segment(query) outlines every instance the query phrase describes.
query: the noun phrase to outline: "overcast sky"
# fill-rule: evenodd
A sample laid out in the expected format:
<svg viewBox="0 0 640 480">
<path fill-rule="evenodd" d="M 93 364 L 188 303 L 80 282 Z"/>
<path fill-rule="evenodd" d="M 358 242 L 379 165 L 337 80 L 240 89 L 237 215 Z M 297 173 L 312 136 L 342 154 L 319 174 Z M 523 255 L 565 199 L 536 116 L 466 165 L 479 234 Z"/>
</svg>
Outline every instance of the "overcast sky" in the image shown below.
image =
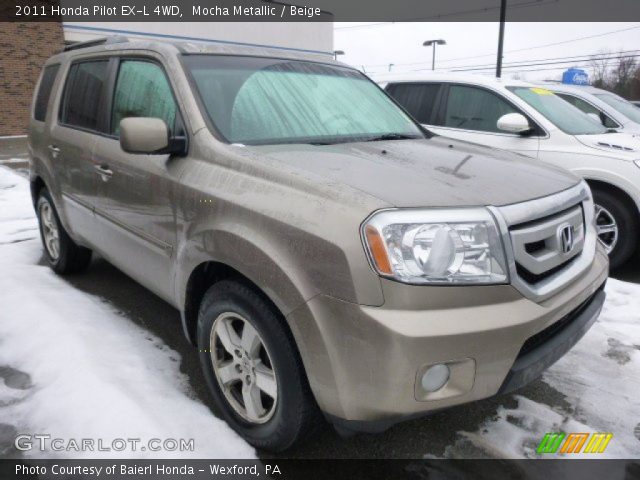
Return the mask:
<svg viewBox="0 0 640 480">
<path fill-rule="evenodd" d="M 368 73 L 382 79 L 389 69 L 388 64 L 393 63 L 392 72 L 399 73 L 431 68 L 432 47 L 422 47 L 423 40 L 443 38 L 448 44 L 436 48 L 436 69 L 450 69 L 491 64 L 491 69 L 471 73 L 494 74 L 498 37 L 498 23 L 479 23 L 432 22 L 428 23 L 388 23 L 378 24 L 356 23 L 334 23 L 334 49 L 346 51 L 340 60 L 360 68 L 364 66 Z M 566 57 L 632 50 L 640 56 L 640 23 L 525 23 L 515 22 L 506 24 L 503 63 L 529 61 L 533 63 L 567 60 Z M 589 60 L 580 60 L 570 64 L 535 66 L 524 66 L 516 68 L 505 68 L 505 77 L 518 71 L 522 79 L 529 80 L 560 79 L 561 73 L 570 66 L 589 68 Z"/>
</svg>

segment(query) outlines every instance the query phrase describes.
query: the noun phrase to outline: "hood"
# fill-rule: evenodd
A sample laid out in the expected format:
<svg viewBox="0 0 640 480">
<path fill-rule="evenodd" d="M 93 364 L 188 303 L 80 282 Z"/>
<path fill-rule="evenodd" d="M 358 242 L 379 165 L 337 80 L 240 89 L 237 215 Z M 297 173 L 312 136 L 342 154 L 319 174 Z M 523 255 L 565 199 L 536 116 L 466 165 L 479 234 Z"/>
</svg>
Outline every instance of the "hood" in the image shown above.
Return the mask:
<svg viewBox="0 0 640 480">
<path fill-rule="evenodd" d="M 501 206 L 547 196 L 569 188 L 578 183 L 579 179 L 569 172 L 520 155 L 436 136 L 430 139 L 385 141 L 328 145 L 277 145 L 248 147 L 281 163 L 297 169 L 303 169 L 324 178 L 333 183 L 345 184 L 397 207 L 469 206 L 488 205 Z"/>
<path fill-rule="evenodd" d="M 607 134 L 587 135 L 577 135 L 576 139 L 583 144 L 589 147 L 594 148 L 609 153 L 618 158 L 632 160 L 640 157 L 640 136 L 628 133 L 605 133 Z"/>
<path fill-rule="evenodd" d="M 623 130 L 621 133 L 629 134 L 633 136 L 637 139 L 638 138 L 640 138 L 640 124 L 632 121 L 629 121 L 623 125 Z"/>
</svg>

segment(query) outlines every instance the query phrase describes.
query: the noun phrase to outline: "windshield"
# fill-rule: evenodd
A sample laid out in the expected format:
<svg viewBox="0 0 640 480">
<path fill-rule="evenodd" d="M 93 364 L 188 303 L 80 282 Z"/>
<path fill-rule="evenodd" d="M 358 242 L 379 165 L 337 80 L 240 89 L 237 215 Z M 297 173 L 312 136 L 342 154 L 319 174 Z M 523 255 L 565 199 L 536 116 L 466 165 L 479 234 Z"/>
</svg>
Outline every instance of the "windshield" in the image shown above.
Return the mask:
<svg viewBox="0 0 640 480">
<path fill-rule="evenodd" d="M 332 143 L 386 139 L 425 138 L 423 131 L 372 82 L 355 70 L 309 62 L 270 58 L 211 55 L 186 55 L 184 62 L 193 79 L 207 114 L 218 132 L 229 142 L 249 145 L 291 143 Z"/>
<path fill-rule="evenodd" d="M 634 122 L 640 123 L 640 109 L 636 106 L 624 99 L 616 95 L 608 93 L 602 94 L 595 94 L 595 96 L 612 107 L 616 110 L 620 112 L 628 118 Z"/>
<path fill-rule="evenodd" d="M 599 134 L 606 133 L 607 129 L 600 123 L 569 103 L 554 94 L 549 90 L 543 88 L 527 87 L 509 87 L 507 88 L 544 116 L 557 127 L 564 132 L 571 135 L 578 135 Z"/>
</svg>

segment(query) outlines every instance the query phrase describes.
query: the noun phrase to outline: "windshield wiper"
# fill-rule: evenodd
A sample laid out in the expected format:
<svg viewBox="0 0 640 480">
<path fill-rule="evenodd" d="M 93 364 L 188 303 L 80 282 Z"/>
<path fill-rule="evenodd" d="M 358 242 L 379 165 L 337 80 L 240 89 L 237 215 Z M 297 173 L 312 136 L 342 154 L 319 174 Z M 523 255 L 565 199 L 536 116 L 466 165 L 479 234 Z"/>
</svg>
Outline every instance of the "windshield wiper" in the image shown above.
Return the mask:
<svg viewBox="0 0 640 480">
<path fill-rule="evenodd" d="M 413 139 L 421 138 L 416 135 L 412 135 L 397 133 L 388 133 L 384 134 L 370 138 L 366 140 L 367 142 L 376 141 L 394 140 Z"/>
</svg>

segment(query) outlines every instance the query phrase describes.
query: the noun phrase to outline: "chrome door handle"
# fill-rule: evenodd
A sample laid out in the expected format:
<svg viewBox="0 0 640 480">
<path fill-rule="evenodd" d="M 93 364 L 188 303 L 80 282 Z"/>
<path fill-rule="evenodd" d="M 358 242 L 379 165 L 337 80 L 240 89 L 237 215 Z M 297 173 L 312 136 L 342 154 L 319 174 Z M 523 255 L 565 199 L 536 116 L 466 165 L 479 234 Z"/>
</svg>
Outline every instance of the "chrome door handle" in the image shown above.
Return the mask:
<svg viewBox="0 0 640 480">
<path fill-rule="evenodd" d="M 109 169 L 107 165 L 94 165 L 94 167 L 99 175 L 101 176 L 102 180 L 106 182 L 110 179 L 113 174 L 113 171 Z"/>
<path fill-rule="evenodd" d="M 52 156 L 54 159 L 57 158 L 58 154 L 60 153 L 60 149 L 54 145 L 48 145 L 48 148 L 51 152 Z"/>
</svg>

